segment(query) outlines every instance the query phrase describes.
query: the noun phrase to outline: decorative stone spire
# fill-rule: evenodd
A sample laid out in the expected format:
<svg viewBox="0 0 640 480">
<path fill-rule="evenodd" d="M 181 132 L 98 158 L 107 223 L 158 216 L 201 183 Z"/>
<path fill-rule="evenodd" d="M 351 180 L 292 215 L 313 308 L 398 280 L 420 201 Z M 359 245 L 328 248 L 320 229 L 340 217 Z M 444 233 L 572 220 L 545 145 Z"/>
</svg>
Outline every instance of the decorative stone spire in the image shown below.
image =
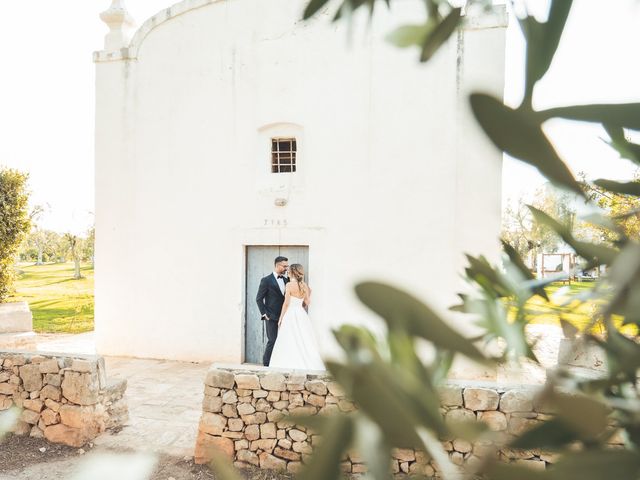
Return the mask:
<svg viewBox="0 0 640 480">
<path fill-rule="evenodd" d="M 123 0 L 112 0 L 111 6 L 106 10 L 100 14 L 100 19 L 107 24 L 110 30 L 105 37 L 105 50 L 117 50 L 127 46 L 130 36 L 132 30 L 135 25 L 134 20 L 127 11 Z"/>
</svg>

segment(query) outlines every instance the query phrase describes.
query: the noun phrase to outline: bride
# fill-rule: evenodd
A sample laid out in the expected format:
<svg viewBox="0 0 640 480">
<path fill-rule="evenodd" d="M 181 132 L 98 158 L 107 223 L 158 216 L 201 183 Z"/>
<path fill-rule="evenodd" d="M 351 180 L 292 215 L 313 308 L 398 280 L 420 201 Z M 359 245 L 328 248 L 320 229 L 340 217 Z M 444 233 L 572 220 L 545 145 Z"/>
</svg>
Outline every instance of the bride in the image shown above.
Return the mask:
<svg viewBox="0 0 640 480">
<path fill-rule="evenodd" d="M 293 263 L 290 267 L 291 281 L 286 284 L 284 303 L 278 325 L 279 329 L 278 334 L 269 365 L 270 367 L 307 370 L 326 370 L 319 354 L 311 321 L 303 305 L 308 306 L 310 302 L 311 290 L 304 281 L 304 271 L 302 265 Z"/>
</svg>

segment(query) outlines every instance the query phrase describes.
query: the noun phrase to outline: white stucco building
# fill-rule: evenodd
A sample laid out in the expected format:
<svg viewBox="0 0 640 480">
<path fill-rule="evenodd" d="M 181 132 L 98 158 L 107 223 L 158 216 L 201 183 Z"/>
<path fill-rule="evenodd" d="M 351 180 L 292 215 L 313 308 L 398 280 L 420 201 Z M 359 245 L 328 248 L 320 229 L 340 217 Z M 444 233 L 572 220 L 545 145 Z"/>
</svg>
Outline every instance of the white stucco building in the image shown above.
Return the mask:
<svg viewBox="0 0 640 480">
<path fill-rule="evenodd" d="M 424 5 L 420 0 L 395 2 L 391 14 L 380 7 L 369 28 L 361 16 L 350 34 L 347 23 L 331 24 L 328 12 L 309 22 L 300 21 L 304 0 L 185 0 L 145 21 L 130 39 L 123 30 L 123 12 L 114 7 L 102 16 L 113 27 L 104 50 L 94 54 L 97 72 L 96 127 L 96 337 L 100 354 L 195 360 L 249 362 L 261 329 L 253 304 L 258 280 L 270 271 L 275 253 L 288 253 L 290 262 L 300 261 L 307 267 L 315 298 L 310 310 L 324 354 L 332 352 L 330 329 L 344 322 L 376 324 L 352 293 L 353 283 L 363 279 L 383 279 L 408 289 L 443 310 L 454 301 L 465 251 L 497 257 L 500 224 L 501 154 L 488 143 L 473 120 L 465 97 L 472 88 L 503 95 L 506 13 L 501 9 L 481 18 L 472 18 L 428 64 L 418 64 L 418 50 L 399 50 L 383 39 L 397 24 L 415 23 Z"/>
</svg>

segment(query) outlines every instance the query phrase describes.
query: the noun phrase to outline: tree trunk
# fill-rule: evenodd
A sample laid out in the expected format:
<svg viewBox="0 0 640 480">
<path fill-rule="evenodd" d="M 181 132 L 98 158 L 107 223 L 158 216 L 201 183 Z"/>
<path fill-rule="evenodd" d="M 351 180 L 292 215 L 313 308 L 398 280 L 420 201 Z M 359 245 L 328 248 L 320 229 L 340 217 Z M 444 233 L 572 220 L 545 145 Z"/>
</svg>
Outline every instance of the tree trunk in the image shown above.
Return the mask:
<svg viewBox="0 0 640 480">
<path fill-rule="evenodd" d="M 75 256 L 74 257 L 74 262 L 75 268 L 74 279 L 81 279 L 82 277 L 80 269 L 80 261 L 79 257 Z"/>
<path fill-rule="evenodd" d="M 37 258 L 36 265 L 42 265 L 43 263 L 43 259 L 42 261 L 43 255 L 43 248 L 42 244 L 38 243 L 38 254 Z"/>
</svg>

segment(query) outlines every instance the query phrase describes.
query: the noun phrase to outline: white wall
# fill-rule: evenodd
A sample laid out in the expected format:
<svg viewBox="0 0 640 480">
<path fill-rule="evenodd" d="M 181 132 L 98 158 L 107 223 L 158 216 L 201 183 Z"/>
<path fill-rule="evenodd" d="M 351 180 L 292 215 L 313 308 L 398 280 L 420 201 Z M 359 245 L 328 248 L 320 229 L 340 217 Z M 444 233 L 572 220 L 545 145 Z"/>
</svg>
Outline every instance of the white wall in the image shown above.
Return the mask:
<svg viewBox="0 0 640 480">
<path fill-rule="evenodd" d="M 333 352 L 329 328 L 344 322 L 376 323 L 352 295 L 354 281 L 378 277 L 402 285 L 443 309 L 454 300 L 463 249 L 496 256 L 500 216 L 500 156 L 478 133 L 460 96 L 477 82 L 501 96 L 504 52 L 503 28 L 469 31 L 459 64 L 457 39 L 453 39 L 428 65 L 418 65 L 416 51 L 400 51 L 382 40 L 395 22 L 412 21 L 422 2 L 400 2 L 393 15 L 377 14 L 368 32 L 363 20 L 350 36 L 345 24 L 330 24 L 326 16 L 309 23 L 299 23 L 303 0 L 228 0 L 215 2 L 185 2 L 142 27 L 128 51 L 97 55 L 96 206 L 96 335 L 100 354 L 193 360 L 242 361 L 244 302 L 244 246 L 258 244 L 309 244 L 315 300 L 311 311 L 325 353 Z M 269 174 L 270 133 L 294 129 L 299 137 L 300 172 L 290 176 Z M 288 198 L 287 207 L 275 207 L 275 198 Z M 287 220 L 287 227 L 270 226 L 270 220 Z M 457 71 L 464 64 L 464 80 L 457 84 Z"/>
</svg>

